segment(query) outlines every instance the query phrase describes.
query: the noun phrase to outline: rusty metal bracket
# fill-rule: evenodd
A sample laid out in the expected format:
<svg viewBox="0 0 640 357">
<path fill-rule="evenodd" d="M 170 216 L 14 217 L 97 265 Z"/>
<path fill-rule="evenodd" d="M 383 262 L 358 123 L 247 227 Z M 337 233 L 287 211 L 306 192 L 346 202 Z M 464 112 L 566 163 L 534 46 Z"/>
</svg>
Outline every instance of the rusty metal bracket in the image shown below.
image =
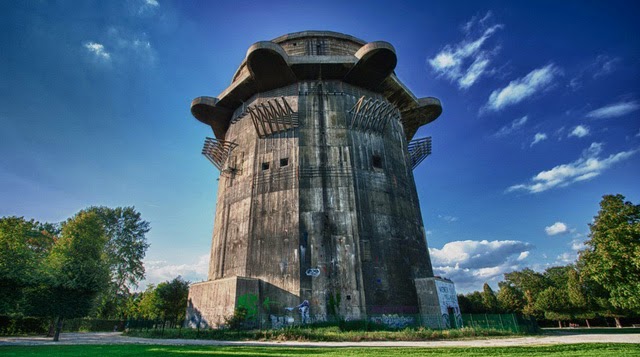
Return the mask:
<svg viewBox="0 0 640 357">
<path fill-rule="evenodd" d="M 298 113 L 294 111 L 285 98 L 281 97 L 268 100 L 262 103 L 247 107 L 247 110 L 251 117 L 257 133 L 260 138 L 263 138 L 278 133 L 287 131 L 298 127 Z"/>
<path fill-rule="evenodd" d="M 415 139 L 408 143 L 408 151 L 410 155 L 412 169 L 415 169 L 425 158 L 431 154 L 432 150 L 432 137 L 424 137 L 426 138 Z"/>
</svg>

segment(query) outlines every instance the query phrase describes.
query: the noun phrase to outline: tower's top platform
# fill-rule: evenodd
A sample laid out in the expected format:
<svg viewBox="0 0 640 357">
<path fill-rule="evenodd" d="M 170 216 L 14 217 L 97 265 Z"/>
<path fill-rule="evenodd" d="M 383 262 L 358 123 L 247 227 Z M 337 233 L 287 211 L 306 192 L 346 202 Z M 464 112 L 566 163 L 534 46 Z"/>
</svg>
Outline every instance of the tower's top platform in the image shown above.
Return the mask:
<svg viewBox="0 0 640 357">
<path fill-rule="evenodd" d="M 191 113 L 200 121 L 211 126 L 217 138 L 223 139 L 229 126 L 233 112 L 244 102 L 250 99 L 254 94 L 289 85 L 298 81 L 319 80 L 338 80 L 382 94 L 400 110 L 407 140 L 411 139 L 419 127 L 436 119 L 442 112 L 440 100 L 432 97 L 418 98 L 398 80 L 394 72 L 397 62 L 394 46 L 384 41 L 366 42 L 355 37 L 340 33 L 328 31 L 304 31 L 284 35 L 270 41 L 263 41 L 253 44 L 248 50 L 245 58 L 233 77 L 232 82 L 217 98 L 209 97 L 198 97 L 191 103 Z"/>
</svg>

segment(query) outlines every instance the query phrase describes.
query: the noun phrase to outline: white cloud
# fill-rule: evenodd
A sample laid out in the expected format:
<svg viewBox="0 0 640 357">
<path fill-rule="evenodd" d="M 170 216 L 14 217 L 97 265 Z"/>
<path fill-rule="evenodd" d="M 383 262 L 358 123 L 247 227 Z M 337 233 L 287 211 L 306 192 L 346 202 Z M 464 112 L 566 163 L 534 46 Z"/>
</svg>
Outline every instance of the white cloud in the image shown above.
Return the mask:
<svg viewBox="0 0 640 357">
<path fill-rule="evenodd" d="M 536 133 L 532 142 L 530 145 L 531 146 L 532 146 L 542 141 L 547 139 L 547 135 L 544 133 Z"/>
<path fill-rule="evenodd" d="M 488 110 L 498 111 L 510 105 L 516 104 L 533 95 L 537 92 L 541 91 L 553 84 L 554 78 L 561 74 L 561 70 L 553 64 L 548 65 L 534 70 L 525 76 L 512 81 L 505 87 L 492 92 L 485 107 Z"/>
<path fill-rule="evenodd" d="M 526 191 L 530 193 L 539 193 L 557 187 L 564 187 L 577 182 L 587 180 L 597 176 L 613 165 L 627 159 L 636 153 L 638 150 L 625 151 L 610 155 L 609 157 L 602 159 L 598 157 L 602 150 L 602 144 L 593 142 L 588 149 L 584 150 L 580 158 L 573 162 L 556 166 L 549 170 L 543 171 L 534 176 L 529 183 L 513 185 L 506 190 L 507 192 L 520 191 Z"/>
<path fill-rule="evenodd" d="M 528 251 L 524 251 L 522 252 L 521 252 L 517 259 L 517 261 L 521 261 L 525 259 L 529 256 L 530 252 Z"/>
<path fill-rule="evenodd" d="M 638 132 L 635 136 L 636 137 L 640 137 L 640 128 Z"/>
<path fill-rule="evenodd" d="M 159 6 L 159 4 L 157 0 L 145 0 L 145 4 L 149 6 L 155 7 Z"/>
<path fill-rule="evenodd" d="M 437 54 L 432 58 L 428 60 L 429 65 L 437 74 L 457 83 L 460 89 L 466 89 L 470 87 L 482 76 L 487 74 L 488 67 L 498 50 L 497 46 L 491 50 L 485 50 L 483 47 L 488 39 L 498 30 L 503 28 L 503 24 L 499 24 L 487 27 L 486 24 L 492 16 L 489 11 L 482 19 L 474 17 L 462 27 L 466 34 L 466 39 L 459 43 L 454 45 L 447 45 Z M 477 28 L 483 32 L 474 36 L 470 33 Z"/>
<path fill-rule="evenodd" d="M 562 222 L 555 222 L 553 225 L 545 227 L 545 231 L 547 235 L 551 236 L 561 234 L 567 233 L 570 231 L 569 230 L 566 224 Z"/>
<path fill-rule="evenodd" d="M 518 119 L 513 120 L 510 124 L 510 125 L 503 126 L 499 131 L 494 134 L 495 137 L 503 137 L 508 135 L 518 130 L 525 125 L 528 119 L 528 115 Z"/>
<path fill-rule="evenodd" d="M 635 101 L 629 101 L 625 102 L 620 102 L 608 105 L 589 112 L 586 116 L 590 118 L 595 118 L 599 119 L 608 118 L 618 117 L 626 115 L 640 108 L 640 104 Z"/>
<path fill-rule="evenodd" d="M 205 280 L 208 274 L 209 262 L 209 254 L 200 256 L 195 262 L 188 264 L 172 264 L 166 261 L 145 261 L 146 278 L 140 285 L 139 290 L 144 290 L 144 288 L 150 284 L 156 284 L 166 281 L 172 280 L 179 275 L 188 281 L 195 282 Z"/>
<path fill-rule="evenodd" d="M 582 239 L 573 239 L 571 243 L 571 249 L 575 251 L 578 251 L 583 250 L 587 247 Z"/>
<path fill-rule="evenodd" d="M 477 269 L 497 265 L 496 263 L 504 262 L 509 257 L 520 253 L 529 249 L 531 244 L 525 242 L 509 240 L 499 241 L 489 241 L 485 240 L 479 241 L 466 240 L 464 241 L 455 241 L 444 244 L 443 249 L 429 248 L 433 266 L 444 266 L 459 265 L 459 267 Z"/>
<path fill-rule="evenodd" d="M 577 255 L 575 252 L 566 252 L 559 255 L 557 256 L 554 265 L 565 265 L 574 263 L 576 261 Z"/>
<path fill-rule="evenodd" d="M 587 136 L 590 132 L 589 127 L 581 125 L 577 125 L 568 135 L 568 137 L 576 137 L 581 138 Z"/>
<path fill-rule="evenodd" d="M 607 56 L 608 55 L 599 55 L 594 62 L 590 67 L 590 68 L 593 73 L 593 78 L 597 78 L 611 73 L 616 70 L 617 65 L 620 61 L 620 58 Z"/>
<path fill-rule="evenodd" d="M 156 53 L 151 43 L 147 38 L 148 36 L 144 33 L 134 33 L 125 29 L 113 27 L 110 27 L 107 32 L 109 41 L 113 44 L 114 62 L 124 65 L 136 64 L 145 65 L 154 64 L 156 57 Z"/>
<path fill-rule="evenodd" d="M 439 218 L 446 221 L 450 223 L 457 221 L 458 221 L 458 217 L 456 217 L 448 215 L 438 215 L 438 219 Z"/>
<path fill-rule="evenodd" d="M 84 48 L 90 52 L 93 56 L 99 60 L 107 62 L 111 60 L 111 56 L 109 52 L 106 51 L 104 45 L 101 44 L 96 42 L 88 42 L 84 43 Z"/>
</svg>

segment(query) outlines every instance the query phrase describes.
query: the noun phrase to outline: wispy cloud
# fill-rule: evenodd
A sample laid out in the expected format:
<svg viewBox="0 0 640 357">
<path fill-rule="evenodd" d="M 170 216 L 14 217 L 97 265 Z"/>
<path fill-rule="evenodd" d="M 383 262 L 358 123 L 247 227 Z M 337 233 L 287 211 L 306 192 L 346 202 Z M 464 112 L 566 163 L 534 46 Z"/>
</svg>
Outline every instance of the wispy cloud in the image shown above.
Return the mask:
<svg viewBox="0 0 640 357">
<path fill-rule="evenodd" d="M 599 175 L 604 171 L 617 163 L 627 159 L 634 155 L 638 150 L 625 151 L 610 155 L 609 157 L 602 159 L 599 156 L 602 151 L 602 143 L 594 143 L 593 142 L 588 149 L 584 150 L 580 158 L 571 163 L 559 165 L 549 170 L 541 172 L 534 176 L 529 183 L 517 184 L 508 188 L 505 192 L 524 191 L 531 193 L 539 193 L 557 187 L 564 187 L 574 183 L 587 180 L 595 177 Z"/>
<path fill-rule="evenodd" d="M 507 240 L 501 241 L 497 240 L 491 241 L 486 240 L 478 241 L 466 240 L 450 242 L 444 245 L 442 249 L 431 248 L 429 249 L 435 273 L 451 278 L 456 284 L 460 291 L 479 288 L 478 284 L 501 278 L 504 273 L 518 269 L 518 262 L 527 258 L 532 247 L 529 243 L 519 241 Z"/>
<path fill-rule="evenodd" d="M 460 218 L 448 215 L 438 215 L 438 219 L 439 218 L 447 222 L 452 223 L 456 221 Z"/>
<path fill-rule="evenodd" d="M 585 244 L 583 239 L 578 238 L 571 240 L 571 249 L 575 251 L 578 251 L 586 249 L 587 246 Z"/>
<path fill-rule="evenodd" d="M 508 135 L 518 130 L 524 126 L 528 120 L 528 116 L 524 116 L 524 117 L 517 119 L 513 120 L 509 125 L 504 126 L 493 135 L 496 137 L 503 137 Z"/>
<path fill-rule="evenodd" d="M 639 109 L 640 105 L 635 101 L 628 101 L 624 102 L 620 102 L 608 105 L 589 112 L 586 116 L 590 118 L 602 119 L 607 118 L 611 118 L 623 116 L 635 111 Z"/>
<path fill-rule="evenodd" d="M 577 75 L 570 80 L 568 86 L 573 90 L 577 90 L 582 87 L 584 81 L 590 77 L 594 79 L 608 75 L 612 73 L 617 69 L 621 59 L 617 57 L 612 57 L 608 55 L 598 55 L 592 62 L 587 65 L 580 68 Z"/>
<path fill-rule="evenodd" d="M 590 131 L 588 126 L 581 125 L 577 125 L 568 135 L 568 137 L 576 137 L 581 138 L 586 136 L 589 135 Z"/>
<path fill-rule="evenodd" d="M 551 86 L 557 76 L 561 75 L 562 71 L 552 63 L 548 65 L 534 70 L 525 76 L 512 81 L 505 87 L 492 92 L 484 108 L 492 111 L 498 111 L 508 106 L 516 104 Z"/>
<path fill-rule="evenodd" d="M 159 4 L 157 0 L 146 0 L 144 1 L 146 5 L 150 6 L 155 7 L 159 6 Z"/>
<path fill-rule="evenodd" d="M 607 75 L 615 71 L 618 65 L 621 60 L 617 57 L 611 57 L 607 55 L 599 55 L 594 62 L 590 67 L 593 74 L 593 78 L 596 78 Z"/>
<path fill-rule="evenodd" d="M 454 45 L 447 45 L 437 54 L 432 58 L 428 60 L 429 65 L 437 74 L 457 83 L 460 89 L 466 89 L 470 87 L 475 83 L 484 75 L 486 75 L 490 64 L 493 58 L 498 51 L 498 46 L 491 49 L 485 49 L 486 41 L 494 35 L 496 31 L 503 28 L 503 24 L 497 24 L 490 26 L 486 26 L 492 16 L 490 11 L 482 18 L 474 17 L 462 27 L 466 35 L 464 40 Z M 481 33 L 473 35 L 479 29 Z"/>
<path fill-rule="evenodd" d="M 534 138 L 530 145 L 530 147 L 531 147 L 536 144 L 547 139 L 547 135 L 544 133 L 536 133 L 534 136 Z"/>
<path fill-rule="evenodd" d="M 561 254 L 556 257 L 556 262 L 554 262 L 554 265 L 564 265 L 571 264 L 575 262 L 577 258 L 577 254 L 574 252 L 566 252 Z"/>
<path fill-rule="evenodd" d="M 104 45 L 101 44 L 96 42 L 87 42 L 83 44 L 84 48 L 90 53 L 97 59 L 101 61 L 107 62 L 111 60 L 111 56 L 109 52 L 106 51 Z"/>
<path fill-rule="evenodd" d="M 550 226 L 545 227 L 545 231 L 547 235 L 551 236 L 561 234 L 568 233 L 569 229 L 565 223 L 561 222 L 556 222 Z"/>
</svg>

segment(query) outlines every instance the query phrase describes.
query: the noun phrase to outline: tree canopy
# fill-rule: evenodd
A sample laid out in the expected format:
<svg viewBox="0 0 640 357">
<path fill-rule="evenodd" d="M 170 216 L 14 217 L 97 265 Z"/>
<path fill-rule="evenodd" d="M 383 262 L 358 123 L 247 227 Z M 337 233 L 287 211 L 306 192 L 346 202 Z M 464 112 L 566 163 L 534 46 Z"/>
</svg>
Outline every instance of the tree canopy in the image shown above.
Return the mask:
<svg viewBox="0 0 640 357">
<path fill-rule="evenodd" d="M 585 243 L 587 247 L 580 255 L 579 264 L 584 277 L 600 285 L 608 295 L 608 301 L 613 308 L 640 311 L 640 205 L 635 205 L 625 200 L 625 196 L 619 195 L 605 195 L 600 204 L 600 210 L 590 225 L 589 239 Z"/>
</svg>

